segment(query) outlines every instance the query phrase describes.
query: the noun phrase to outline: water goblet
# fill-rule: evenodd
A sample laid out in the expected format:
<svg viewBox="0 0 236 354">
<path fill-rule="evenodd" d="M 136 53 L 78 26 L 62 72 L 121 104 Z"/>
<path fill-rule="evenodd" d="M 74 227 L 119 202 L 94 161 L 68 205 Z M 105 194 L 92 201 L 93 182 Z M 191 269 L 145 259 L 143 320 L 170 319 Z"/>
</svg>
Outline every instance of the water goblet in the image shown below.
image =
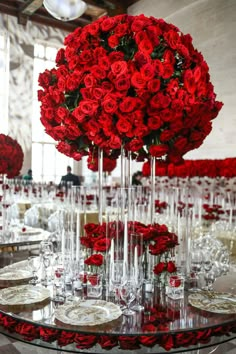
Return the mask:
<svg viewBox="0 0 236 354">
<path fill-rule="evenodd" d="M 134 281 L 129 279 L 126 283 L 122 284 L 120 288 L 120 294 L 121 298 L 124 302 L 126 306 L 126 308 L 122 311 L 123 315 L 128 316 L 130 316 L 134 314 L 135 313 L 131 308 L 131 303 L 135 300 L 136 288 Z"/>
<path fill-rule="evenodd" d="M 35 285 L 38 283 L 39 283 L 38 276 L 37 274 L 39 270 L 41 265 L 40 262 L 40 257 L 36 256 L 29 256 L 28 259 L 28 266 L 32 273 L 32 278 L 29 282 L 30 284 Z"/>
<path fill-rule="evenodd" d="M 119 291 L 121 286 L 126 283 L 127 277 L 127 267 L 123 260 L 114 260 L 111 262 L 110 269 L 110 280 L 111 286 L 114 292 L 115 296 L 115 302 L 119 304 L 120 300 L 120 296 Z"/>
</svg>

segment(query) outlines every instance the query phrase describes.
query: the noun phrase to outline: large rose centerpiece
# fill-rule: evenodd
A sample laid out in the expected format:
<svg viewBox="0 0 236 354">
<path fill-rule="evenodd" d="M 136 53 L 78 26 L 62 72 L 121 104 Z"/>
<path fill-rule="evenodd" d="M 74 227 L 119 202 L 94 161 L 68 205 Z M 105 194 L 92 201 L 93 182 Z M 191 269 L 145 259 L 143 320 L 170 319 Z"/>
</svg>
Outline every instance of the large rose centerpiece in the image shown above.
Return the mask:
<svg viewBox="0 0 236 354">
<path fill-rule="evenodd" d="M 211 122 L 217 115 L 222 106 L 216 99 L 213 86 L 210 81 L 209 68 L 201 53 L 194 49 L 191 36 L 185 35 L 175 26 L 155 17 L 120 15 L 110 18 L 105 16 L 82 28 L 78 28 L 64 39 L 65 48 L 59 50 L 56 59 L 57 67 L 40 74 L 39 83 L 42 88 L 37 94 L 41 105 L 41 121 L 49 135 L 58 142 L 57 148 L 61 152 L 79 161 L 84 155 L 92 154 L 94 149 L 101 148 L 112 158 L 117 158 L 122 147 L 132 152 L 132 156 L 138 160 L 151 156 L 165 158 L 172 162 L 179 162 L 185 153 L 200 146 L 211 130 Z"/>
</svg>

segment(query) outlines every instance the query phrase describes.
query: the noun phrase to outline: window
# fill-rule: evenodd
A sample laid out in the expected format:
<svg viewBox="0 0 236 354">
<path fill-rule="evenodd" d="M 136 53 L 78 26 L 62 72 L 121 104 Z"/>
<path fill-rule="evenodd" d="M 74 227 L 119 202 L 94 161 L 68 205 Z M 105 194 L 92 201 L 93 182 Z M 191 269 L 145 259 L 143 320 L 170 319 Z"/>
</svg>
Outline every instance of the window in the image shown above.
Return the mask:
<svg viewBox="0 0 236 354">
<path fill-rule="evenodd" d="M 39 88 L 38 83 L 38 75 L 46 69 L 49 69 L 55 67 L 55 59 L 57 51 L 57 48 L 46 44 L 37 43 L 34 47 L 34 59 L 33 94 L 33 104 L 32 127 L 32 167 L 34 179 L 36 181 L 48 182 L 51 181 L 59 183 L 62 175 L 66 174 L 66 165 L 73 165 L 73 160 L 58 152 L 55 146 L 56 142 L 48 135 L 44 132 L 44 127 L 40 121 L 40 104 L 37 98 L 37 92 Z"/>
<path fill-rule="evenodd" d="M 6 32 L 1 32 L 0 30 L 0 79 L 1 77 L 0 84 L 0 105 L 1 109 L 0 122 L 0 133 L 8 134 L 8 96 L 9 74 L 9 40 L 8 36 Z"/>
</svg>

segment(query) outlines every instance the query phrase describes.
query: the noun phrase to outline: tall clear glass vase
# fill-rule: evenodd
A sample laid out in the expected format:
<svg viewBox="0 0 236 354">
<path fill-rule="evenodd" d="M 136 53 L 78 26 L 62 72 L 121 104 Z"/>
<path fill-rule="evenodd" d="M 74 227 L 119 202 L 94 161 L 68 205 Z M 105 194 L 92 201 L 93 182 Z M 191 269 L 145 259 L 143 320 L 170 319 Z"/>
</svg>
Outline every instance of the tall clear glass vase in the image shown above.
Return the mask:
<svg viewBox="0 0 236 354">
<path fill-rule="evenodd" d="M 8 208 L 10 207 L 11 201 L 11 194 L 10 187 L 4 175 L 1 175 L 0 180 L 0 203 L 1 221 L 0 238 L 3 242 L 5 238 L 9 237 L 10 233 L 8 226 Z"/>
</svg>

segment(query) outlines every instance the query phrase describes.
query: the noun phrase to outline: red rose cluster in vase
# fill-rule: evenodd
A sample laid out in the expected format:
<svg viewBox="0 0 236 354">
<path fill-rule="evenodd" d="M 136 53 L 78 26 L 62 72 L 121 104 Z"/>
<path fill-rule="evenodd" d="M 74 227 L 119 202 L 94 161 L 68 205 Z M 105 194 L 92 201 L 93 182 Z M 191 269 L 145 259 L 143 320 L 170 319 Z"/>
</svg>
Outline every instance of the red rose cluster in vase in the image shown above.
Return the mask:
<svg viewBox="0 0 236 354">
<path fill-rule="evenodd" d="M 9 136 L 8 135 L 0 134 L 0 174 L 5 174 L 8 178 L 12 178 L 18 176 L 22 167 L 24 155 L 21 147 L 17 141 L 13 139 Z"/>
<path fill-rule="evenodd" d="M 137 221 L 135 222 L 128 222 L 128 244 L 129 246 L 128 253 L 131 253 L 131 235 L 134 233 L 143 237 L 143 244 L 141 248 L 143 252 L 143 261 L 144 273 L 146 272 L 147 263 L 147 255 L 155 256 L 155 260 L 152 262 L 154 266 L 152 270 L 154 275 L 159 276 L 163 273 L 165 274 L 177 272 L 175 264 L 172 260 L 171 250 L 178 245 L 178 239 L 176 234 L 169 231 L 166 225 L 161 225 L 157 223 L 146 225 Z M 84 262 L 89 268 L 90 271 L 101 274 L 102 270 L 97 268 L 103 266 L 105 261 L 104 254 L 109 251 L 111 244 L 111 240 L 115 238 L 117 234 L 117 226 L 115 222 L 109 222 L 107 225 L 105 222 L 101 224 L 89 223 L 84 226 L 86 235 L 81 238 L 81 244 L 85 247 L 87 256 Z M 124 224 L 119 223 L 119 228 L 118 237 L 121 242 L 123 242 L 124 236 Z M 144 274 L 146 278 L 148 275 Z"/>
<path fill-rule="evenodd" d="M 185 35 L 174 25 L 166 23 L 163 19 L 149 18 L 143 15 L 133 16 L 124 14 L 113 17 L 103 17 L 82 28 L 78 28 L 64 39 L 65 48 L 59 50 L 56 59 L 57 67 L 43 72 L 39 77 L 39 84 L 42 88 L 38 93 L 38 98 L 41 103 L 41 121 L 49 135 L 58 142 L 57 148 L 61 152 L 77 160 L 88 154 L 92 154 L 94 149 L 101 148 L 112 158 L 119 156 L 121 147 L 132 153 L 133 159 L 141 160 L 150 156 L 161 158 L 166 157 L 168 161 L 179 162 L 185 153 L 200 146 L 213 127 L 211 122 L 217 115 L 222 106 L 216 99 L 213 86 L 210 81 L 209 68 L 201 53 L 194 48 L 190 34 Z"/>
</svg>

